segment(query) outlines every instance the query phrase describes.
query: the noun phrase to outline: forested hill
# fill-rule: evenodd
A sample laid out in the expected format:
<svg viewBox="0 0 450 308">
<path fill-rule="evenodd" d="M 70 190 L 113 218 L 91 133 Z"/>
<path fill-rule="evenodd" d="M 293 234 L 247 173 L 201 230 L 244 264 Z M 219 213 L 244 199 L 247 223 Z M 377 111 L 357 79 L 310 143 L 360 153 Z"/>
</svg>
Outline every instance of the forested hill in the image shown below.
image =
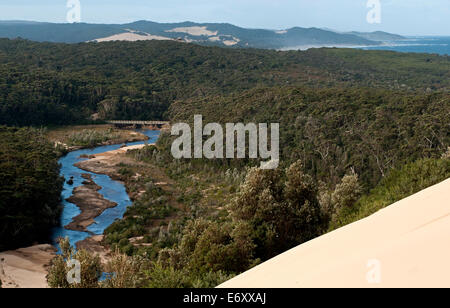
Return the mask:
<svg viewBox="0 0 450 308">
<path fill-rule="evenodd" d="M 407 54 L 384 51 L 366 51 L 347 49 L 313 49 L 306 51 L 291 51 L 287 52 L 251 49 L 228 49 L 165 41 L 90 43 L 73 44 L 39 43 L 22 40 L 0 39 L 0 124 L 14 125 L 18 126 L 81 123 L 95 113 L 104 119 L 169 119 L 168 108 L 174 101 L 237 93 L 257 87 L 288 85 L 315 87 L 369 87 L 421 93 L 433 91 L 447 92 L 450 87 L 450 57 L 425 54 Z"/>
<path fill-rule="evenodd" d="M 303 28 L 297 27 L 283 30 L 253 29 L 247 29 L 225 23 L 197 23 L 191 22 L 169 23 L 160 23 L 142 20 L 126 24 L 53 23 L 39 22 L 9 21 L 0 21 L 0 38 L 22 38 L 42 42 L 78 43 L 90 41 L 129 40 L 174 40 L 199 44 L 223 47 L 256 48 L 278 49 L 285 48 L 293 48 L 306 45 L 323 46 L 336 45 L 363 46 L 379 45 L 380 41 L 367 38 L 368 35 L 377 38 L 381 37 L 375 33 L 340 33 L 324 29 L 312 28 Z M 381 41 L 390 41 L 392 35 L 388 34 L 383 36 Z"/>
</svg>

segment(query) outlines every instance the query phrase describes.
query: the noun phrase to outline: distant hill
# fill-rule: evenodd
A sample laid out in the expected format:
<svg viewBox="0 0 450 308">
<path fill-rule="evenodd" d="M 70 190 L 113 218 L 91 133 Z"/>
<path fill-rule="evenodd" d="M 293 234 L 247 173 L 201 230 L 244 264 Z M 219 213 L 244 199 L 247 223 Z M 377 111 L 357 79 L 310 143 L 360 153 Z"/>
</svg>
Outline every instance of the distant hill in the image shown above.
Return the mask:
<svg viewBox="0 0 450 308">
<path fill-rule="evenodd" d="M 127 32 L 118 26 L 108 25 L 86 24 L 82 23 L 78 24 L 64 24 L 29 22 L 0 22 L 0 37 L 5 38 L 21 38 L 41 42 L 51 42 L 72 43 L 76 43 L 93 40 L 100 37 L 110 36 L 116 34 Z"/>
<path fill-rule="evenodd" d="M 354 32 L 350 32 L 347 34 L 355 35 L 369 40 L 378 41 L 385 41 L 383 42 L 391 41 L 395 41 L 407 39 L 405 37 L 395 34 L 393 34 L 381 31 L 371 32 L 370 33 L 366 32 L 358 32 L 352 31 Z"/>
<path fill-rule="evenodd" d="M 149 40 L 173 40 L 196 43 L 204 45 L 259 48 L 268 49 L 299 48 L 303 46 L 335 46 L 380 45 L 379 39 L 371 39 L 368 37 L 380 38 L 381 36 L 374 33 L 338 33 L 327 30 L 315 28 L 303 28 L 297 27 L 285 30 L 247 29 L 224 23 L 195 23 L 191 22 L 173 23 L 159 23 L 148 21 L 139 21 L 127 24 L 88 24 L 84 23 L 72 24 L 64 24 L 18 21 L 1 21 L 0 26 L 0 38 L 21 38 L 41 42 L 52 42 L 75 43 L 91 41 L 99 42 L 121 40 L 126 41 Z"/>
</svg>

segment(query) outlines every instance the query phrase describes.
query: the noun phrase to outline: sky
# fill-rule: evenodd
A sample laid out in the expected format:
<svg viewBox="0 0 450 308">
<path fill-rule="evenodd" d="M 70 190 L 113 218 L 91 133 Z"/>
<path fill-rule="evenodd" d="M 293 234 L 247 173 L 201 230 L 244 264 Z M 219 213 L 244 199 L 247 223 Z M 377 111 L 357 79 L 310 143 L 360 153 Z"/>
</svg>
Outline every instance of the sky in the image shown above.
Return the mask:
<svg viewBox="0 0 450 308">
<path fill-rule="evenodd" d="M 0 0 L 0 20 L 20 20 L 58 22 L 67 22 L 68 1 L 80 1 L 81 22 L 92 23 L 124 23 L 140 20 L 149 20 L 159 22 L 179 22 L 183 21 L 204 22 L 225 22 L 247 28 L 286 29 L 294 26 L 328 28 L 340 31 L 385 31 L 405 35 L 445 35 L 450 36 L 450 0 Z M 368 2 L 376 2 L 380 2 L 380 23 L 369 23 L 367 19 L 368 12 L 374 12 L 372 7 L 367 7 Z"/>
</svg>

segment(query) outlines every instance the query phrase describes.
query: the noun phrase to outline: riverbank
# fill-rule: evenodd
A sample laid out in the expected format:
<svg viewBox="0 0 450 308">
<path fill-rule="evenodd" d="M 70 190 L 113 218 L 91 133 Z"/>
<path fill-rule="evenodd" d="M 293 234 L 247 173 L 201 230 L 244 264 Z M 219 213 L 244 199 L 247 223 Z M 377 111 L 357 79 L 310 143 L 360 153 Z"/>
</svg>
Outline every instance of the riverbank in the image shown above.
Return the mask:
<svg viewBox="0 0 450 308">
<path fill-rule="evenodd" d="M 45 244 L 0 253 L 0 279 L 2 283 L 2 288 L 47 288 L 48 286 L 46 278 L 48 266 L 56 254 L 56 249 L 52 246 L 48 244 Z"/>
<path fill-rule="evenodd" d="M 62 147 L 65 151 L 70 152 L 82 149 L 95 147 L 144 141 L 150 139 L 146 135 L 134 130 L 118 129 L 111 127 L 111 125 L 85 125 L 81 126 L 70 126 L 51 129 L 47 132 L 48 139 L 57 146 Z"/>
<path fill-rule="evenodd" d="M 81 186 L 74 188 L 70 197 L 65 200 L 75 205 L 81 210 L 80 214 L 72 218 L 70 223 L 64 226 L 65 229 L 75 231 L 90 233 L 89 228 L 96 223 L 96 218 L 103 214 L 107 210 L 116 207 L 117 203 L 111 201 L 106 198 L 99 192 L 104 188 L 108 189 L 111 187 L 103 187 L 97 184 L 94 176 L 86 173 L 81 175 L 84 180 Z M 125 186 L 121 179 L 119 171 L 121 165 L 134 163 L 133 159 L 126 156 L 127 151 L 143 148 L 145 144 L 134 145 L 122 147 L 118 149 L 92 155 L 88 155 L 88 159 L 74 164 L 73 166 L 87 172 L 90 172 L 97 175 L 106 175 L 121 185 Z M 109 249 L 102 244 L 103 239 L 103 235 L 98 234 L 94 234 L 75 243 L 76 249 L 84 249 L 92 253 L 100 255 L 103 263 L 108 261 L 110 253 Z"/>
<path fill-rule="evenodd" d="M 111 170 L 103 170 L 91 169 L 87 171 L 79 168 L 79 163 L 92 160 L 96 161 L 100 158 L 106 158 L 113 161 L 112 168 L 119 171 L 125 163 L 129 163 L 130 157 L 124 155 L 128 150 L 143 147 L 146 143 L 155 143 L 159 135 L 159 131 L 145 130 L 139 130 L 139 134 L 145 135 L 146 142 L 139 141 L 123 145 L 117 144 L 84 149 L 70 152 L 60 158 L 61 170 L 60 175 L 67 179 L 62 193 L 64 209 L 60 219 L 60 226 L 55 228 L 52 233 L 53 244 L 57 245 L 57 237 L 68 237 L 72 246 L 77 247 L 85 240 L 94 235 L 102 235 L 106 229 L 115 221 L 122 218 L 127 209 L 132 203 L 132 199 L 128 194 L 126 187 L 122 181 L 123 177 L 117 172 L 111 172 Z M 87 179 L 88 175 L 92 178 Z"/>
<path fill-rule="evenodd" d="M 119 166 L 121 164 L 133 163 L 132 159 L 126 156 L 126 153 L 130 150 L 140 149 L 146 146 L 145 144 L 129 146 L 115 150 L 97 154 L 89 159 L 75 164 L 79 169 L 97 174 L 103 174 L 108 176 L 117 181 L 120 181 Z M 102 243 L 103 239 L 103 235 L 88 236 L 85 240 L 76 243 L 77 249 L 84 249 L 92 253 L 100 255 L 103 263 L 107 262 L 109 258 L 110 252 L 108 248 L 104 247 Z M 90 206 L 100 205 L 97 209 L 102 208 L 102 204 L 103 196 L 99 195 L 95 190 L 96 195 L 92 196 L 92 189 L 97 189 L 98 187 L 92 185 L 90 194 L 86 194 L 86 188 L 82 191 L 78 190 L 78 196 L 74 197 L 78 200 L 71 197 L 68 201 L 77 205 L 80 204 Z M 84 226 L 94 221 L 92 215 L 95 215 L 95 207 L 88 213 L 87 213 L 78 219 L 78 224 Z M 66 228 L 74 227 L 76 225 L 68 225 Z M 83 211 L 83 208 L 79 208 Z M 89 197 L 94 197 L 93 199 Z"/>
<path fill-rule="evenodd" d="M 79 162 L 74 165 L 82 170 L 98 174 L 104 174 L 109 176 L 112 178 L 117 180 L 119 176 L 117 165 L 131 163 L 135 163 L 135 161 L 129 158 L 124 155 L 130 150 L 140 149 L 146 146 L 144 143 L 140 145 L 136 145 L 123 147 L 119 149 L 98 154 L 91 158 L 85 161 Z"/>
<path fill-rule="evenodd" d="M 0 279 L 4 288 L 46 288 L 47 284 L 46 280 L 47 268 L 57 251 L 55 247 L 48 244 L 44 244 L 0 253 L 0 260 L 3 259 L 0 269 Z M 69 202 L 77 205 L 82 212 L 78 215 L 73 217 L 71 222 L 63 225 L 65 229 L 82 232 L 87 230 L 91 226 L 95 224 L 95 219 L 108 209 L 117 205 L 113 202 L 104 198 L 99 192 L 103 188 L 96 183 L 96 177 L 88 174 L 82 175 L 83 183 L 75 183 L 74 186 L 82 184 L 82 185 L 70 190 L 70 196 L 66 196 Z M 119 168 L 119 164 L 133 163 L 132 158 L 126 156 L 127 150 L 139 149 L 145 146 L 145 144 L 141 144 L 121 148 L 114 150 L 92 155 L 90 155 L 91 159 L 75 164 L 83 169 L 99 175 L 107 175 L 116 180 L 120 180 Z M 109 259 L 110 251 L 107 247 L 103 246 L 103 235 L 93 235 L 77 242 L 76 249 L 84 249 L 100 256 L 102 263 L 106 263 Z M 79 156 L 76 152 L 71 155 Z"/>
</svg>

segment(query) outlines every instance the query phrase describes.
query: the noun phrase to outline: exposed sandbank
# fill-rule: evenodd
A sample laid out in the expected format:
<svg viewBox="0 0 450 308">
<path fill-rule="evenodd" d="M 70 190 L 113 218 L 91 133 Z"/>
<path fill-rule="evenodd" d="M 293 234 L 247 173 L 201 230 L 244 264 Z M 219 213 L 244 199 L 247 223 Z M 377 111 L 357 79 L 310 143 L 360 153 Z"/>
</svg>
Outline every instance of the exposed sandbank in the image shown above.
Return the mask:
<svg viewBox="0 0 450 308">
<path fill-rule="evenodd" d="M 83 184 L 83 186 L 77 187 L 73 190 L 73 194 L 67 201 L 76 205 L 81 210 L 81 214 L 73 218 L 72 222 L 65 226 L 66 229 L 70 230 L 86 232 L 88 227 L 96 222 L 94 219 L 102 214 L 106 209 L 115 207 L 117 204 L 106 199 L 98 192 L 102 188 L 94 182 L 89 174 L 82 175 L 86 180 Z"/>
<path fill-rule="evenodd" d="M 0 253 L 0 278 L 3 288 L 47 288 L 48 286 L 46 279 L 47 272 L 47 268 L 54 257 L 56 252 L 55 248 L 49 244 L 45 244 Z"/>
</svg>

